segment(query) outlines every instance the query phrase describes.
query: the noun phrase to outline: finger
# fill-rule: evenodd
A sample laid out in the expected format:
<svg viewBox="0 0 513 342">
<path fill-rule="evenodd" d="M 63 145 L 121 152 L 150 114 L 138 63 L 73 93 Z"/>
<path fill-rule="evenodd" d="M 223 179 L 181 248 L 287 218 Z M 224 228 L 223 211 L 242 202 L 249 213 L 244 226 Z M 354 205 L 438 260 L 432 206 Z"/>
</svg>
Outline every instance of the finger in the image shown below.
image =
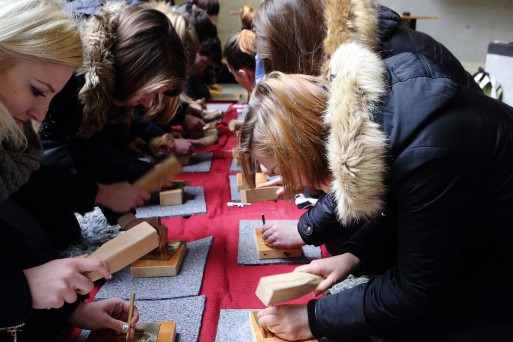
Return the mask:
<svg viewBox="0 0 513 342">
<path fill-rule="evenodd" d="M 89 272 L 97 272 L 101 274 L 105 279 L 110 279 L 111 275 L 110 271 L 108 269 L 107 265 L 100 260 L 92 258 L 75 258 L 75 262 L 77 263 L 77 268 L 80 273 Z"/>
<path fill-rule="evenodd" d="M 272 180 L 268 181 L 261 183 L 257 185 L 256 184 L 256 188 L 261 188 L 265 187 L 274 186 L 274 185 L 276 181 L 277 180 Z"/>
<path fill-rule="evenodd" d="M 74 289 L 70 289 L 68 292 L 67 290 L 63 297 L 64 301 L 67 303 L 72 303 L 76 302 L 77 298 L 77 293 Z"/>
<path fill-rule="evenodd" d="M 284 187 L 279 188 L 276 192 L 276 196 L 279 197 L 283 197 L 285 193 L 284 191 Z"/>
<path fill-rule="evenodd" d="M 85 295 L 92 291 L 94 287 L 94 283 L 89 280 L 90 279 L 83 275 L 81 275 L 75 279 L 74 280 L 72 286 L 74 291 L 79 294 L 81 295 Z"/>
<path fill-rule="evenodd" d="M 316 289 L 314 289 L 313 294 L 314 296 L 318 296 L 318 295 L 323 293 L 326 291 L 336 283 L 336 279 L 334 275 L 330 275 L 324 280 L 320 282 Z"/>
</svg>

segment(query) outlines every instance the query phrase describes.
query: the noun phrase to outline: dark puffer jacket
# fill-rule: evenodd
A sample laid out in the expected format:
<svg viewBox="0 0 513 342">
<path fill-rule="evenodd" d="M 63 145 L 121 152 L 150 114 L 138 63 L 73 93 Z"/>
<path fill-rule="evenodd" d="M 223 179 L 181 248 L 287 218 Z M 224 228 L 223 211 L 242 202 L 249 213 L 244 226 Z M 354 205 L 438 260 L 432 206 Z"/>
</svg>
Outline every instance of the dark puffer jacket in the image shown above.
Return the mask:
<svg viewBox="0 0 513 342">
<path fill-rule="evenodd" d="M 353 40 L 361 43 L 385 58 L 404 52 L 412 52 L 425 56 L 438 65 L 441 71 L 459 85 L 481 92 L 480 88 L 454 55 L 442 44 L 427 34 L 402 27 L 399 14 L 387 7 L 375 4 L 371 1 L 341 0 L 329 0 L 326 6 L 326 16 L 328 32 L 325 42 L 326 56 L 330 56 L 340 44 Z M 299 221 L 298 230 L 305 243 L 315 245 L 321 245 L 326 242 L 326 246 L 331 254 L 339 254 L 340 241 L 345 241 L 348 232 L 341 233 L 334 216 L 329 214 L 333 208 L 333 199 L 329 196 L 325 196 L 317 202 L 316 207 L 302 215 Z M 342 13 L 346 13 L 347 17 L 342 17 Z M 322 217 L 323 213 L 327 213 L 326 217 Z"/>
<path fill-rule="evenodd" d="M 32 300 L 29 286 L 23 272 L 24 269 L 40 265 L 54 259 L 50 255 L 40 250 L 38 246 L 28 240 L 15 228 L 5 221 L 0 220 L 0 271 L 2 275 L 0 279 L 0 291 L 1 295 L 0 306 L 0 341 L 12 341 L 11 335 L 4 329 L 21 325 L 18 334 L 18 341 L 35 341 L 52 342 L 58 340 L 64 326 L 67 318 L 76 307 L 84 298 L 72 304 L 66 304 L 61 309 L 43 310 L 32 310 Z"/>
<path fill-rule="evenodd" d="M 310 301 L 308 307 L 310 327 L 315 337 L 325 336 L 336 339 L 373 333 L 394 340 L 410 328 L 415 333 L 404 340 L 422 340 L 424 332 L 433 340 L 448 334 L 444 329 L 472 330 L 486 322 L 502 322 L 501 331 L 503 337 L 513 333 L 513 282 L 510 277 L 487 277 L 505 272 L 513 267 L 513 230 L 511 226 L 513 193 L 513 108 L 457 84 L 443 73 L 442 69 L 423 55 L 404 53 L 386 59 L 385 64 L 374 54 L 357 44 L 342 44 L 330 61 L 333 80 L 329 104 L 325 119 L 331 129 L 327 150 L 330 167 L 333 174 L 332 193 L 314 210 L 322 212 L 320 220 L 310 211 L 309 219 L 324 226 L 329 225 L 325 218 L 338 219 L 343 225 L 357 228 L 352 236 L 340 248 L 340 253 L 350 252 L 361 260 L 360 273 L 375 275 L 369 282 L 339 293 Z M 348 127 L 361 127 L 346 147 L 341 135 L 348 131 Z M 480 339 L 476 334 L 467 340 Z"/>
</svg>

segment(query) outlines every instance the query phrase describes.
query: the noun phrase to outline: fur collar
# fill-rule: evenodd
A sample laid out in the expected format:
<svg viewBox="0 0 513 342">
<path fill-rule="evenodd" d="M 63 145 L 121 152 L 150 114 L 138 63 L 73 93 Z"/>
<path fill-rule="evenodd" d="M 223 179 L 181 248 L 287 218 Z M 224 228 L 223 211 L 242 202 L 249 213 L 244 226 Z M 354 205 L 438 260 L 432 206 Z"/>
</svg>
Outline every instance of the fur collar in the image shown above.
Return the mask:
<svg viewBox="0 0 513 342">
<path fill-rule="evenodd" d="M 112 104 L 112 95 L 115 85 L 115 63 L 112 48 L 116 42 L 116 28 L 120 14 L 127 4 L 123 2 L 107 2 L 98 13 L 91 17 L 85 22 L 83 30 L 84 50 L 84 65 L 79 69 L 79 74 L 83 74 L 85 78 L 85 83 L 79 93 L 79 97 L 84 106 L 84 115 L 82 123 L 82 132 L 99 131 L 107 122 L 107 116 Z"/>
<path fill-rule="evenodd" d="M 329 59 L 335 51 L 343 42 L 356 41 L 365 46 L 373 51 L 378 52 L 380 44 L 379 39 L 378 11 L 375 4 L 370 0 L 326 0 L 325 19 L 327 30 L 327 34 L 324 43 L 324 49 L 327 60 Z"/>
<path fill-rule="evenodd" d="M 387 90 L 385 79 L 386 70 L 383 62 L 378 55 L 360 44 L 355 42 L 343 43 L 333 54 L 330 61 L 331 80 L 331 92 L 324 120 L 330 129 L 327 146 L 327 153 L 330 167 L 333 177 L 331 189 L 337 204 L 337 216 L 340 222 L 345 225 L 363 219 L 367 219 L 379 212 L 382 208 L 383 195 L 385 191 L 384 176 L 386 168 L 385 161 L 387 141 L 386 136 L 378 124 L 373 121 L 373 114 L 378 108 Z"/>
</svg>

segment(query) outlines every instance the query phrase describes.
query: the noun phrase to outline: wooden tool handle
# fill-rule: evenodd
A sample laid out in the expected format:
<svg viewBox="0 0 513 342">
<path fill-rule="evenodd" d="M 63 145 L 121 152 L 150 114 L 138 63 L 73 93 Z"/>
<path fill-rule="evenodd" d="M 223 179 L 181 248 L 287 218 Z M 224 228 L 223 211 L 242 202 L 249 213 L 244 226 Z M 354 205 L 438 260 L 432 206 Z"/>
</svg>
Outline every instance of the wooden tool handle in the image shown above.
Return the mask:
<svg viewBox="0 0 513 342">
<path fill-rule="evenodd" d="M 158 190 L 169 181 L 182 172 L 182 166 L 178 160 L 174 155 L 170 155 L 170 156 L 160 163 L 153 169 L 134 182 L 135 186 L 143 188 L 149 191 L 154 191 Z"/>
<path fill-rule="evenodd" d="M 278 302 L 282 302 L 298 298 L 314 290 L 323 279 L 321 276 L 302 272 L 292 272 L 288 273 L 280 274 L 270 276 L 262 277 L 259 282 L 256 291 L 256 295 L 264 304 L 268 306 Z"/>
</svg>

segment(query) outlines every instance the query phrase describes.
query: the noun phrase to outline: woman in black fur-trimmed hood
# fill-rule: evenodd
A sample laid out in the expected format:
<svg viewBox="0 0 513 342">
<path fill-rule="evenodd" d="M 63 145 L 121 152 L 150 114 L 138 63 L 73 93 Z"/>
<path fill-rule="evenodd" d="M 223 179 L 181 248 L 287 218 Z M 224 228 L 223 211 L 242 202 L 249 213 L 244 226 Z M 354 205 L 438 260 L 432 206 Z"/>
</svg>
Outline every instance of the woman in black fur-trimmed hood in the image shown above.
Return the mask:
<svg viewBox="0 0 513 342">
<path fill-rule="evenodd" d="M 350 274 L 371 276 L 368 282 L 338 293 L 309 301 L 307 305 L 284 305 L 265 308 L 258 313 L 259 322 L 280 337 L 290 341 L 326 337 L 332 340 L 365 341 L 372 335 L 391 341 L 504 341 L 513 339 L 513 280 L 506 275 L 513 265 L 513 232 L 511 225 L 513 198 L 513 108 L 454 82 L 438 65 L 422 54 L 402 53 L 383 60 L 358 42 L 343 42 L 330 59 L 331 83 L 306 75 L 271 73 L 254 90 L 249 105 L 249 110 L 239 135 L 239 154 L 244 173 L 248 173 L 253 157 L 273 173 L 282 175 L 286 195 L 292 195 L 304 186 L 320 189 L 329 194 L 332 206 L 322 206 L 322 215 L 312 217 L 318 225 L 341 230 L 356 226 L 355 233 L 340 246 L 340 255 L 314 261 L 295 270 L 322 275 L 326 278 L 314 291 L 317 295 Z"/>
</svg>

